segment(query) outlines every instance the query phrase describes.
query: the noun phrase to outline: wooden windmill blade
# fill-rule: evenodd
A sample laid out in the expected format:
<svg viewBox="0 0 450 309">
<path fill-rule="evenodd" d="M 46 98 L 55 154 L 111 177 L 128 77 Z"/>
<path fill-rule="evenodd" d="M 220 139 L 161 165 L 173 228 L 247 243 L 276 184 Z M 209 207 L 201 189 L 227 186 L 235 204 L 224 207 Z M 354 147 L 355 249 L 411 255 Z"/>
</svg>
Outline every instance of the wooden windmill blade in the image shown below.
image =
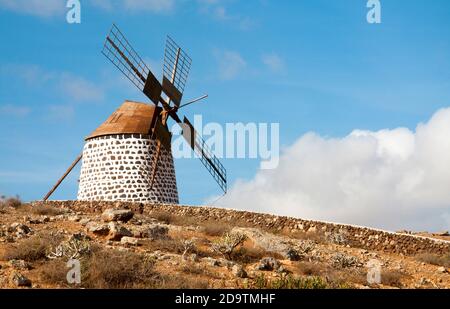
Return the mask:
<svg viewBox="0 0 450 309">
<path fill-rule="evenodd" d="M 169 104 L 171 100 L 177 108 L 179 107 L 181 102 L 182 97 L 189 73 L 192 62 L 191 58 L 187 54 L 170 36 L 167 36 L 165 50 L 164 54 L 163 75 L 162 89 L 169 99 Z"/>
<path fill-rule="evenodd" d="M 167 101 L 160 98 L 161 102 L 166 110 L 160 119 L 158 119 L 152 132 L 152 136 L 154 135 L 157 139 L 157 147 L 152 171 L 151 182 L 151 188 L 153 187 L 158 169 L 161 150 L 161 146 L 170 147 L 170 140 L 171 136 L 166 127 L 168 114 L 168 110 L 172 110 L 169 103 L 172 101 L 177 109 L 180 105 L 184 89 L 192 62 L 190 58 L 168 35 L 167 37 L 164 55 L 163 74 L 162 90 L 168 97 Z"/>
<path fill-rule="evenodd" d="M 157 105 L 159 103 L 162 90 L 162 85 L 154 75 L 149 68 L 115 24 L 114 23 L 105 41 L 102 53 L 127 77 L 131 82 Z"/>
<path fill-rule="evenodd" d="M 188 119 L 184 117 L 182 126 L 183 130 L 183 136 L 191 147 L 199 157 L 202 163 L 208 171 L 213 177 L 225 194 L 227 191 L 227 181 L 226 170 L 222 164 L 198 133 Z"/>
</svg>

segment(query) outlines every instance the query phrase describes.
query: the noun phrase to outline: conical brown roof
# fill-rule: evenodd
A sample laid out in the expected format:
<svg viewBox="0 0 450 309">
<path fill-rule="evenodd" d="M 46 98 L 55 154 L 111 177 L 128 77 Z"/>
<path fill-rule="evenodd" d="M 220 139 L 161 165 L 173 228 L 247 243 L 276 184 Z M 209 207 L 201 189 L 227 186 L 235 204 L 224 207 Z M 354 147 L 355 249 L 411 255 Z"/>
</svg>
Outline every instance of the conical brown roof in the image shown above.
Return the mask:
<svg viewBox="0 0 450 309">
<path fill-rule="evenodd" d="M 155 111 L 155 105 L 130 101 L 125 101 L 111 116 L 92 133 L 86 138 L 86 140 L 101 136 L 117 134 L 149 134 L 152 123 L 154 119 Z"/>
</svg>

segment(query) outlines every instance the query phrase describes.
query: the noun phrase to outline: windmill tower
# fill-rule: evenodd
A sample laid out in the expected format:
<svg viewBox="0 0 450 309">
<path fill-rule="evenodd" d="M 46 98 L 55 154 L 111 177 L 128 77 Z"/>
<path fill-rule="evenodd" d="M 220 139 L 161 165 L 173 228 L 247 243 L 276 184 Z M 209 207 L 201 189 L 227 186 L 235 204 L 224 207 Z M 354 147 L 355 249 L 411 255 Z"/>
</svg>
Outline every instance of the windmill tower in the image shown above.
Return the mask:
<svg viewBox="0 0 450 309">
<path fill-rule="evenodd" d="M 181 102 L 192 60 L 171 38 L 167 37 L 164 59 L 162 83 L 158 80 L 115 24 L 106 39 L 102 53 L 140 90 L 151 100 L 150 104 L 131 101 L 125 101 L 109 118 L 87 137 L 83 151 L 56 184 L 43 199 L 47 200 L 78 162 L 82 160 L 81 172 L 79 182 L 78 199 L 92 201 L 98 200 L 166 203 L 178 203 L 178 192 L 171 147 L 172 135 L 168 129 L 168 120 L 171 119 L 181 126 L 184 138 L 223 191 L 227 192 L 226 170 L 217 158 L 211 151 L 186 117 L 182 121 L 178 115 L 179 109 L 207 97 L 204 96 L 184 104 Z"/>
</svg>

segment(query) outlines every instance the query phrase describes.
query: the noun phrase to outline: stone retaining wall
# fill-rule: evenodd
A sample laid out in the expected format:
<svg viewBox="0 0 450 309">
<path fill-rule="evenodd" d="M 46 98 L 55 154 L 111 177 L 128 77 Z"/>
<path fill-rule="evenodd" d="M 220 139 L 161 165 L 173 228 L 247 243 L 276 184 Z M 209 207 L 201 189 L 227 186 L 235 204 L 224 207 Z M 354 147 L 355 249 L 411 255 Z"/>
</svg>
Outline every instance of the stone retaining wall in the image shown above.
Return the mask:
<svg viewBox="0 0 450 309">
<path fill-rule="evenodd" d="M 280 231 L 285 230 L 293 232 L 298 231 L 313 233 L 321 232 L 329 235 L 335 233 L 343 235 L 352 246 L 372 250 L 380 250 L 399 254 L 412 255 L 420 253 L 450 254 L 450 241 L 447 241 L 412 235 L 396 233 L 357 226 L 314 221 L 287 217 L 218 208 L 171 205 L 148 204 L 124 202 L 93 202 L 71 201 L 54 201 L 45 203 L 57 207 L 66 207 L 85 212 L 101 212 L 108 208 L 127 208 L 139 213 L 147 214 L 157 211 L 163 211 L 168 212 L 176 216 L 196 218 L 197 222 L 212 221 L 220 221 L 238 225 L 243 225 L 255 227 L 268 231 Z M 39 205 L 44 202 L 35 202 L 31 204 Z"/>
</svg>

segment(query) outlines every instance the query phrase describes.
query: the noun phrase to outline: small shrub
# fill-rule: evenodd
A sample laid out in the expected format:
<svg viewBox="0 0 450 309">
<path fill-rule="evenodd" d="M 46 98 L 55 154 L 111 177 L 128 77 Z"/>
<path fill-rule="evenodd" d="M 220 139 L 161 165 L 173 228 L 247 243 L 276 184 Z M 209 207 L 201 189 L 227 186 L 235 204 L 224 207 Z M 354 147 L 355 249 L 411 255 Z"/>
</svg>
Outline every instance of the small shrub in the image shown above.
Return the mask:
<svg viewBox="0 0 450 309">
<path fill-rule="evenodd" d="M 193 240 L 186 239 L 186 240 L 181 241 L 181 246 L 182 244 L 183 248 L 182 258 L 185 258 L 185 256 L 187 253 L 195 251 L 196 248 L 195 243 Z"/>
<path fill-rule="evenodd" d="M 141 255 L 135 253 L 125 252 L 114 250 L 99 250 L 91 255 L 82 268 L 82 283 L 83 287 L 92 288 L 114 288 L 112 289 L 125 288 L 153 287 L 158 285 L 159 277 L 153 270 L 153 262 Z"/>
<path fill-rule="evenodd" d="M 166 275 L 161 275 L 160 279 L 155 287 L 155 288 L 174 289 L 205 289 L 209 288 L 208 280 L 203 279 L 196 277 L 190 277 L 188 278 L 184 275 L 164 274 Z"/>
<path fill-rule="evenodd" d="M 151 251 L 154 251 L 159 250 L 163 252 L 168 252 L 178 254 L 182 254 L 184 251 L 184 247 L 181 240 L 175 239 L 156 239 L 158 240 L 153 240 L 145 243 L 145 248 Z"/>
<path fill-rule="evenodd" d="M 61 237 L 45 234 L 43 235 L 36 235 L 28 239 L 22 241 L 15 245 L 8 247 L 5 251 L 2 257 L 3 260 L 10 260 L 15 259 L 20 260 L 24 260 L 28 262 L 32 262 L 46 258 L 48 250 L 49 250 L 56 245 L 61 241 Z"/>
<path fill-rule="evenodd" d="M 354 267 L 359 265 L 359 263 L 356 257 L 339 253 L 335 253 L 331 258 L 332 265 L 339 268 L 343 268 Z"/>
<path fill-rule="evenodd" d="M 384 285 L 398 287 L 402 287 L 402 282 L 400 281 L 406 277 L 406 275 L 405 274 L 399 271 L 394 270 L 390 271 L 386 270 L 381 272 L 381 283 Z"/>
<path fill-rule="evenodd" d="M 59 215 L 63 213 L 60 209 L 47 205 L 37 205 L 39 206 L 32 207 L 32 213 L 36 215 L 40 215 L 55 216 Z"/>
<path fill-rule="evenodd" d="M 63 286 L 67 286 L 67 278 L 66 278 L 68 270 L 66 266 L 66 262 L 60 259 L 58 260 L 51 260 L 44 263 L 40 268 L 40 276 L 45 282 L 49 284 L 53 284 Z"/>
<path fill-rule="evenodd" d="M 262 258 L 267 257 L 272 257 L 276 259 L 280 259 L 281 260 L 285 258 L 282 255 L 275 252 L 270 252 L 258 247 L 240 247 L 240 248 L 234 251 L 231 255 L 231 260 L 232 260 L 241 264 L 247 264 L 257 262 L 261 260 Z"/>
<path fill-rule="evenodd" d="M 320 275 L 325 272 L 326 272 L 327 268 L 326 266 L 309 262 L 299 262 L 296 266 L 299 271 L 304 275 L 311 276 L 315 276 Z"/>
<path fill-rule="evenodd" d="M 246 239 L 246 235 L 239 233 L 226 233 L 219 239 L 213 242 L 212 247 L 211 246 L 212 251 L 223 255 L 226 259 L 231 259 L 233 251 L 237 248 L 237 247 L 242 245 Z"/>
<path fill-rule="evenodd" d="M 10 197 L 8 198 L 4 196 L 3 195 L 0 199 L 0 205 L 5 208 L 12 208 L 16 209 L 20 208 L 23 204 L 19 196 L 14 197 Z"/>
<path fill-rule="evenodd" d="M 57 246 L 53 249 L 49 250 L 47 256 L 50 259 L 64 258 L 71 259 L 78 259 L 83 256 L 89 255 L 91 252 L 91 246 L 88 238 L 84 235 L 78 234 L 73 236 L 67 241 L 62 242 Z"/>
<path fill-rule="evenodd" d="M 171 214 L 167 212 L 161 211 L 162 212 L 153 213 L 155 214 L 151 215 L 159 221 L 166 224 L 170 224 L 175 222 L 176 218 Z"/>
<path fill-rule="evenodd" d="M 265 278 L 264 274 L 262 274 L 256 278 L 254 283 L 254 287 L 258 289 L 325 289 L 329 286 L 323 278 L 314 276 L 310 277 L 296 277 L 292 275 L 284 275 L 279 278 L 271 280 Z"/>
<path fill-rule="evenodd" d="M 439 266 L 450 267 L 450 254 L 449 254 L 442 256 L 434 254 L 427 253 L 423 253 L 416 256 L 416 259 L 422 262 L 430 264 Z"/>
<path fill-rule="evenodd" d="M 298 254 L 300 257 L 304 257 L 308 255 L 309 253 L 315 249 L 316 245 L 314 241 L 310 240 L 303 240 L 305 241 L 301 241 L 296 247 L 296 250 Z"/>
<path fill-rule="evenodd" d="M 341 230 L 339 232 L 335 233 L 330 233 L 327 237 L 328 242 L 339 245 L 344 245 L 348 244 L 348 242 L 347 237 L 348 239 L 347 233 Z"/>
<path fill-rule="evenodd" d="M 230 232 L 230 226 L 226 224 L 220 223 L 214 222 L 216 223 L 206 223 L 203 228 L 203 233 L 204 233 L 209 236 L 221 236 L 225 234 Z"/>
<path fill-rule="evenodd" d="M 186 274 L 197 275 L 201 275 L 205 274 L 206 270 L 205 267 L 197 265 L 194 263 L 187 263 L 182 266 L 181 271 Z"/>
</svg>

